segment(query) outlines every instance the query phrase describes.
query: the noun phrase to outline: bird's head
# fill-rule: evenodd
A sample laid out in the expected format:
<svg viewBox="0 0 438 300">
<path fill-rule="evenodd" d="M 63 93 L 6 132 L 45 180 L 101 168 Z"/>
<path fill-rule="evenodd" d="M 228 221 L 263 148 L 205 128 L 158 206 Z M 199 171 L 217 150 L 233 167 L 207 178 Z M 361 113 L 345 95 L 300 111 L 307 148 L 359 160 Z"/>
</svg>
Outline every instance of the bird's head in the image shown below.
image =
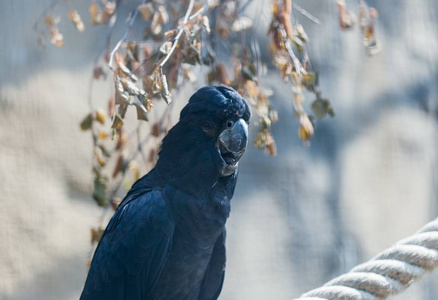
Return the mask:
<svg viewBox="0 0 438 300">
<path fill-rule="evenodd" d="M 250 116 L 250 111 L 246 102 L 238 92 L 228 86 L 207 86 L 198 90 L 190 99 L 188 103 L 181 112 L 179 122 L 172 128 L 164 139 L 157 166 L 164 165 L 172 160 L 174 169 L 176 167 L 182 170 L 191 170 L 200 174 L 210 174 L 220 177 L 228 176 L 234 173 L 238 166 L 239 161 L 246 149 L 248 140 L 248 127 Z"/>
</svg>

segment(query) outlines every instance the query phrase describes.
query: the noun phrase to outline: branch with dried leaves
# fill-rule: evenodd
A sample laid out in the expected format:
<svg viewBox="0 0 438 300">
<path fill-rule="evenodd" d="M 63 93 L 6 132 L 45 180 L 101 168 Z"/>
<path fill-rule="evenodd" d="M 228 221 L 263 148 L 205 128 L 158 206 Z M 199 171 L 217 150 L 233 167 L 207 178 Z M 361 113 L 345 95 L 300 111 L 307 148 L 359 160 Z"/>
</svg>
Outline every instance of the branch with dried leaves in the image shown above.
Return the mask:
<svg viewBox="0 0 438 300">
<path fill-rule="evenodd" d="M 89 10 L 92 26 L 108 25 L 104 50 L 95 61 L 89 93 L 90 112 L 81 123 L 81 130 L 91 130 L 93 141 L 93 178 L 94 184 L 93 197 L 99 206 L 117 208 L 123 186 L 127 189 L 140 177 L 142 164 L 145 172 L 153 166 L 157 159 L 160 141 L 172 124 L 170 111 L 173 106 L 171 90 L 181 87 L 184 82 L 195 82 L 200 75 L 195 72 L 193 66 L 201 65 L 209 69 L 206 80 L 210 84 L 223 84 L 231 86 L 241 93 L 251 104 L 256 113 L 255 122 L 259 129 L 253 145 L 270 155 L 276 155 L 275 139 L 271 133 L 271 125 L 278 121 L 278 115 L 270 99 L 274 92 L 263 87 L 263 76 L 267 71 L 266 63 L 261 60 L 259 44 L 255 37 L 252 20 L 241 15 L 250 1 L 239 7 L 238 1 L 190 0 L 181 1 L 145 0 L 129 15 L 125 32 L 112 49 L 110 47 L 113 29 L 121 0 L 92 0 Z M 335 115 L 330 101 L 322 97 L 318 75 L 312 68 L 307 51 L 308 37 L 303 28 L 292 15 L 293 8 L 318 25 L 320 21 L 291 0 L 272 1 L 272 21 L 270 25 L 272 63 L 278 68 L 284 81 L 290 83 L 294 110 L 300 124 L 298 135 L 307 145 L 315 131 L 315 120 Z M 63 0 L 55 0 L 41 15 L 34 27 L 42 44 L 48 33 L 51 43 L 64 47 L 63 35 L 59 31 L 60 16 L 55 14 L 55 10 Z M 364 44 L 369 54 L 377 53 L 381 46 L 376 38 L 377 11 L 360 1 L 359 21 L 364 37 Z M 97 80 L 111 80 L 114 94 L 108 101 L 108 110 L 94 107 L 92 99 L 93 83 Z M 347 9 L 344 1 L 338 1 L 340 28 L 345 29 L 353 27 L 356 21 L 355 16 Z M 126 133 L 125 120 L 129 107 L 135 107 L 139 123 L 130 133 Z M 67 15 L 77 30 L 82 33 L 86 28 L 77 10 L 70 9 Z M 158 120 L 151 112 L 154 106 L 162 100 L 169 106 Z M 229 52 L 228 59 L 223 61 L 218 60 L 215 53 L 218 44 L 225 45 Z M 99 227 L 92 230 L 92 244 L 99 240 L 103 223 L 102 216 Z M 143 37 L 131 36 L 135 22 L 144 27 Z M 306 110 L 305 95 L 315 98 Z M 149 133 L 144 139 L 140 133 L 142 127 L 149 128 Z M 111 118 L 111 131 L 106 121 Z M 149 155 L 143 155 L 149 148 Z M 139 154 L 141 163 L 137 162 Z"/>
</svg>

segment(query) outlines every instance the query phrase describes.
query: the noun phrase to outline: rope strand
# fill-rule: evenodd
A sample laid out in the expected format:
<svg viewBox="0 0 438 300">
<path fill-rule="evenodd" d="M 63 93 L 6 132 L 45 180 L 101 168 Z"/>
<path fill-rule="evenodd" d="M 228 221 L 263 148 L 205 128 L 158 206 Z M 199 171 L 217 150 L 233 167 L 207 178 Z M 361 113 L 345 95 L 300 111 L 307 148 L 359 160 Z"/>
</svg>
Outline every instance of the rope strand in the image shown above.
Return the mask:
<svg viewBox="0 0 438 300">
<path fill-rule="evenodd" d="M 401 293 L 413 283 L 419 280 L 429 271 L 431 271 L 438 266 L 438 218 L 426 225 L 414 235 L 400 241 L 390 248 L 382 252 L 369 261 L 357 266 L 347 273 L 335 278 L 319 288 L 310 291 L 295 300 L 381 300 L 393 295 Z"/>
</svg>

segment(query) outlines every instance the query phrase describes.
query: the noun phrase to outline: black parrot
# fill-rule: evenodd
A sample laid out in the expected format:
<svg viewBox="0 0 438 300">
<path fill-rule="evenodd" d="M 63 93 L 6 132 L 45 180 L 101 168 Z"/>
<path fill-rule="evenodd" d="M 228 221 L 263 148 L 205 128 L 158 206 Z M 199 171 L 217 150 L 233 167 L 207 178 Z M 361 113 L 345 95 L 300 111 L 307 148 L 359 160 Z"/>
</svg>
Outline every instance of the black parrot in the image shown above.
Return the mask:
<svg viewBox="0 0 438 300">
<path fill-rule="evenodd" d="M 221 291 L 224 277 L 225 263 L 225 224 L 230 212 L 230 201 L 233 195 L 237 178 L 239 160 L 243 154 L 247 145 L 248 128 L 250 112 L 247 102 L 234 90 L 226 86 L 208 87 L 202 88 L 195 93 L 181 112 L 179 121 L 163 139 L 158 161 L 154 169 L 135 183 L 118 208 L 109 223 L 95 252 L 82 295 L 81 300 L 94 299 L 156 300 L 160 299 L 171 300 L 217 299 Z"/>
</svg>

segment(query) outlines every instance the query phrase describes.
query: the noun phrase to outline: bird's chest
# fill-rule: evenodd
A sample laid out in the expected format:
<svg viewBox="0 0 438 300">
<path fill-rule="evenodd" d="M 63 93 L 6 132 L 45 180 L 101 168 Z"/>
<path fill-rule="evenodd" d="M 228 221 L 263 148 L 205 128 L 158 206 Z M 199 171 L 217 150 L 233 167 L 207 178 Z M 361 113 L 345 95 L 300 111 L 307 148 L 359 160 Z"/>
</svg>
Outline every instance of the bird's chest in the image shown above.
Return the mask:
<svg viewBox="0 0 438 300">
<path fill-rule="evenodd" d="M 171 250 L 167 261 L 160 276 L 151 299 L 197 299 L 201 286 L 204 277 L 211 258 L 215 243 L 224 230 L 225 223 L 230 211 L 229 201 L 223 201 L 217 205 L 200 205 L 187 201 L 185 205 L 173 203 L 174 212 L 174 216 L 176 223 Z"/>
</svg>

